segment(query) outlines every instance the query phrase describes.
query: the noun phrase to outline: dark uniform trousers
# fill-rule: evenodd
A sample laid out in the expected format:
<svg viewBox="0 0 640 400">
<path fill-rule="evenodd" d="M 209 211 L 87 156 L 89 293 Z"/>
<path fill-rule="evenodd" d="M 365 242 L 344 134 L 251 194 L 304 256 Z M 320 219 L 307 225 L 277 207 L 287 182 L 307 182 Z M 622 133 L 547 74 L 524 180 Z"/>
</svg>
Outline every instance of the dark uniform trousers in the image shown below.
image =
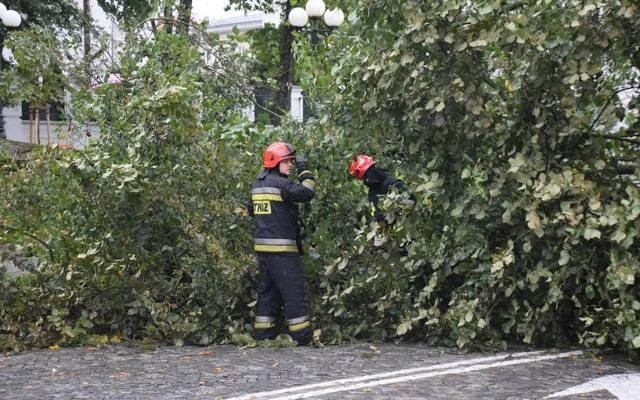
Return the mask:
<svg viewBox="0 0 640 400">
<path fill-rule="evenodd" d="M 259 340 L 276 338 L 277 334 L 277 326 L 283 310 L 289 335 L 300 345 L 306 345 L 311 341 L 312 334 L 304 282 L 304 276 L 300 256 L 300 237 L 298 211 L 298 204 L 310 201 L 314 196 L 314 181 L 311 172 L 305 170 L 299 173 L 299 183 L 288 179 L 286 175 L 279 174 L 277 170 L 264 170 L 258 177 L 252 188 L 250 214 L 254 216 L 255 225 L 254 234 L 254 246 L 260 266 L 260 280 L 258 288 L 258 301 L 254 328 L 254 338 Z"/>
<path fill-rule="evenodd" d="M 312 332 L 308 314 L 306 294 L 304 283 L 304 276 L 300 256 L 296 253 L 257 253 L 260 269 L 260 280 L 258 288 L 258 301 L 256 313 L 254 337 L 258 340 L 271 339 L 277 337 L 276 316 L 281 315 L 281 311 L 284 306 L 284 313 L 290 336 L 300 345 L 307 345 L 312 340 Z"/>
</svg>

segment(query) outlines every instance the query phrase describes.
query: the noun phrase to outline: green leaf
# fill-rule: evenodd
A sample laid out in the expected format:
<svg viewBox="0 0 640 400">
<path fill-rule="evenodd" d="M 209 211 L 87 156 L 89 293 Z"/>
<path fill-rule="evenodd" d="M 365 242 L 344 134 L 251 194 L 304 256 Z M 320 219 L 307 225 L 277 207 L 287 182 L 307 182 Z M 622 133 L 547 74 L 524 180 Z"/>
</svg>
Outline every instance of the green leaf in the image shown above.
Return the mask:
<svg viewBox="0 0 640 400">
<path fill-rule="evenodd" d="M 515 157 L 508 160 L 510 165 L 508 172 L 516 172 L 525 164 L 525 160 L 522 154 L 518 153 Z"/>
<path fill-rule="evenodd" d="M 560 258 L 558 261 L 558 265 L 562 266 L 566 265 L 571 258 L 568 252 L 562 249 Z"/>
<path fill-rule="evenodd" d="M 376 107 L 377 103 L 377 99 L 373 97 L 363 105 L 363 110 L 367 112 Z"/>
<path fill-rule="evenodd" d="M 590 240 L 595 238 L 599 238 L 601 237 L 601 233 L 599 230 L 592 228 L 586 228 L 584 231 L 583 235 L 585 239 Z"/>
<path fill-rule="evenodd" d="M 398 325 L 396 329 L 396 335 L 401 336 L 405 334 L 411 329 L 412 325 L 412 324 L 411 320 L 407 320 Z"/>
</svg>

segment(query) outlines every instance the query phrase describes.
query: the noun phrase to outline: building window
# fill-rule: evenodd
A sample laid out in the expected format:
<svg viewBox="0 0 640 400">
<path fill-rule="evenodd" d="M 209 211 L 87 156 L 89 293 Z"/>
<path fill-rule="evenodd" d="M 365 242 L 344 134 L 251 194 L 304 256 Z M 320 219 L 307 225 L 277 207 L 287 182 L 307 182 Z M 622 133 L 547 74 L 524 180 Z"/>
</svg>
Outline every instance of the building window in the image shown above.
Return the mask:
<svg viewBox="0 0 640 400">
<path fill-rule="evenodd" d="M 254 119 L 256 123 L 271 125 L 277 125 L 279 121 L 279 118 L 276 112 L 276 94 L 274 90 L 268 87 L 259 87 L 254 90 L 255 100 L 255 117 Z"/>
<path fill-rule="evenodd" d="M 51 121 L 65 121 L 64 103 L 60 102 L 54 102 L 49 105 L 50 115 Z M 25 120 L 29 120 L 29 102 L 23 101 L 21 107 L 21 119 Z M 44 109 L 40 109 L 39 114 L 39 121 L 46 121 L 46 113 Z"/>
</svg>

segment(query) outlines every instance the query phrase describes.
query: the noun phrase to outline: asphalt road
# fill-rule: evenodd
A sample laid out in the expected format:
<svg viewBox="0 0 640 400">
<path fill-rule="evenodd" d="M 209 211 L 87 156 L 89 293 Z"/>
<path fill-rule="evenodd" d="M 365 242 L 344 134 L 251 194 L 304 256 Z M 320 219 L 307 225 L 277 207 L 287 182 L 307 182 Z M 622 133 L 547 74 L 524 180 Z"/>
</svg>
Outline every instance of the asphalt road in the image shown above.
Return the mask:
<svg viewBox="0 0 640 400">
<path fill-rule="evenodd" d="M 84 347 L 34 351 L 0 357 L 0 399 L 175 399 L 278 400 L 308 398 L 323 399 L 541 399 L 554 394 L 561 399 L 603 399 L 640 400 L 640 365 L 629 364 L 620 357 L 613 355 L 596 357 L 580 349 L 544 350 L 521 349 L 497 353 L 462 353 L 456 350 L 406 344 L 397 345 L 361 343 L 343 346 L 284 348 L 241 348 L 230 345 L 206 347 L 163 347 L 150 351 L 124 345 L 95 348 Z"/>
</svg>

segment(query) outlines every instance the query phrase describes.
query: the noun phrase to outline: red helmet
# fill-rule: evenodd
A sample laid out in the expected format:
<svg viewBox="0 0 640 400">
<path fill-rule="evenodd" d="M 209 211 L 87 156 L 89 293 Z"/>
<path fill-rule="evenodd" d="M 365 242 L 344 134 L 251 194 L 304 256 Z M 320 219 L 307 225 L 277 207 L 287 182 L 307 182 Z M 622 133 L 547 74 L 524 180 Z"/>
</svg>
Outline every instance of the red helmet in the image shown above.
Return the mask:
<svg viewBox="0 0 640 400">
<path fill-rule="evenodd" d="M 295 159 L 296 155 L 295 148 L 291 144 L 283 142 L 275 142 L 268 146 L 265 150 L 263 154 L 263 164 L 264 168 L 273 168 L 277 166 L 281 161 L 291 159 Z"/>
<path fill-rule="evenodd" d="M 363 154 L 364 155 L 358 155 L 355 160 L 351 162 L 349 170 L 350 174 L 357 179 L 362 180 L 367 170 L 377 162 L 371 157 Z"/>
</svg>

